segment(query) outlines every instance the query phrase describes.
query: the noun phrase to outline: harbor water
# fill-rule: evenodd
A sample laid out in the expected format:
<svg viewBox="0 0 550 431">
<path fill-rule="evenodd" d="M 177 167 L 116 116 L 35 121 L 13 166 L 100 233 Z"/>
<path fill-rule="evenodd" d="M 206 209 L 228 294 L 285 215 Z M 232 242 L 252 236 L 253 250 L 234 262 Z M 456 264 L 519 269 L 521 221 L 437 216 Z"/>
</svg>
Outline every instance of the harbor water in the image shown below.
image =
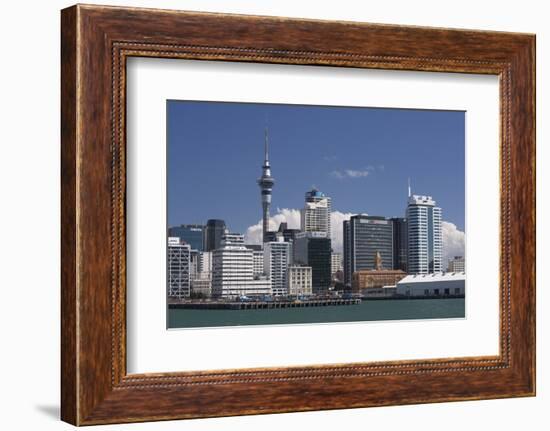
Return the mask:
<svg viewBox="0 0 550 431">
<path fill-rule="evenodd" d="M 168 328 L 188 328 L 255 325 L 347 322 L 422 319 L 465 318 L 465 298 L 449 298 L 447 299 L 381 300 L 363 300 L 360 304 L 306 308 L 294 308 L 247 310 L 216 310 L 168 309 Z"/>
</svg>

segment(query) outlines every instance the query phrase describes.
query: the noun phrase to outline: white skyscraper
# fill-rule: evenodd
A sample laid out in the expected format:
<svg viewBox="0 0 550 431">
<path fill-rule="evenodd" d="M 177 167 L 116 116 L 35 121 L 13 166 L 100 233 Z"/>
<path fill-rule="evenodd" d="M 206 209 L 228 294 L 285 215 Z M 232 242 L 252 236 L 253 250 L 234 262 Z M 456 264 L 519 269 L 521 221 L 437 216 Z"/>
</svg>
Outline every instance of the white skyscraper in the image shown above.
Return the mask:
<svg viewBox="0 0 550 431">
<path fill-rule="evenodd" d="M 435 201 L 429 196 L 411 195 L 409 191 L 408 204 L 406 214 L 408 222 L 408 272 L 411 274 L 419 274 L 436 273 L 442 271 L 442 217 L 441 208 L 437 207 Z"/>
<path fill-rule="evenodd" d="M 331 197 L 324 196 L 326 195 L 315 188 L 305 193 L 305 205 L 303 209 L 301 209 L 301 230 L 304 232 L 323 232 L 329 239 L 331 236 Z"/>
<path fill-rule="evenodd" d="M 198 272 L 201 273 L 211 273 L 212 269 L 212 252 L 208 252 L 204 251 L 200 252 L 198 262 Z"/>
<path fill-rule="evenodd" d="M 271 280 L 259 277 L 254 278 L 254 260 L 253 255 L 254 251 L 248 248 L 244 244 L 244 236 L 240 234 L 233 234 L 231 233 L 224 236 L 221 243 L 221 247 L 212 252 L 212 296 L 219 297 L 251 296 L 271 295 Z"/>
<path fill-rule="evenodd" d="M 212 284 L 212 252 L 206 252 L 199 252 L 197 262 L 197 270 L 195 274 L 191 276 L 191 282 L 190 280 L 192 294 L 196 295 L 200 295 L 203 297 L 207 297 L 211 296 Z"/>
<path fill-rule="evenodd" d="M 253 273 L 255 277 L 259 276 L 265 273 L 264 268 L 264 252 L 261 248 L 260 250 L 253 250 Z"/>
<path fill-rule="evenodd" d="M 264 271 L 271 281 L 273 295 L 287 295 L 287 275 L 288 267 L 291 262 L 291 243 L 282 241 L 264 243 Z"/>
<path fill-rule="evenodd" d="M 179 237 L 169 237 L 168 240 L 167 261 L 168 265 L 168 296 L 173 297 L 181 298 L 190 296 L 190 246 L 182 242 Z"/>
<path fill-rule="evenodd" d="M 331 255 L 331 273 L 332 275 L 336 273 L 341 270 L 342 270 L 342 254 L 340 253 L 334 253 L 334 251 Z"/>
</svg>

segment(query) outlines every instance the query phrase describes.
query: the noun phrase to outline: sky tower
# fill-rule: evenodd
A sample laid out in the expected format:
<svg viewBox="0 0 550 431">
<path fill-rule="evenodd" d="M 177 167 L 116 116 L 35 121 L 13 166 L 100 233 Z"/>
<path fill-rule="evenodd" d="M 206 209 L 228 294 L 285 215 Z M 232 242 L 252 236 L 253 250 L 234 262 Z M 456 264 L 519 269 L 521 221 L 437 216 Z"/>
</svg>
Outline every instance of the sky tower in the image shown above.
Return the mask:
<svg viewBox="0 0 550 431">
<path fill-rule="evenodd" d="M 264 162 L 262 168 L 262 176 L 257 181 L 261 191 L 261 198 L 263 213 L 263 227 L 262 234 L 263 242 L 266 242 L 266 237 L 269 230 L 269 225 L 270 211 L 272 188 L 275 182 L 274 178 L 271 175 L 268 150 L 268 131 L 266 127 L 265 131 L 264 156 Z"/>
</svg>

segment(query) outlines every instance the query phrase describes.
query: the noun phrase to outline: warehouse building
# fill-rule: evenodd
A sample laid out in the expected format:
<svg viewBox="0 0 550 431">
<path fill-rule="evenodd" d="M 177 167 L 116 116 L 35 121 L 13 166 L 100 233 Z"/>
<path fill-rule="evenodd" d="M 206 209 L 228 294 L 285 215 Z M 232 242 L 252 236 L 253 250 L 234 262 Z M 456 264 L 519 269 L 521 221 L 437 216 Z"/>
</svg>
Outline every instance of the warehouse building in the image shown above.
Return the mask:
<svg viewBox="0 0 550 431">
<path fill-rule="evenodd" d="M 420 297 L 424 296 L 431 297 L 445 296 L 450 297 L 463 297 L 465 294 L 465 279 L 466 277 L 463 271 L 458 273 L 442 273 L 424 274 L 408 275 L 396 284 L 396 294 L 400 296 Z"/>
</svg>

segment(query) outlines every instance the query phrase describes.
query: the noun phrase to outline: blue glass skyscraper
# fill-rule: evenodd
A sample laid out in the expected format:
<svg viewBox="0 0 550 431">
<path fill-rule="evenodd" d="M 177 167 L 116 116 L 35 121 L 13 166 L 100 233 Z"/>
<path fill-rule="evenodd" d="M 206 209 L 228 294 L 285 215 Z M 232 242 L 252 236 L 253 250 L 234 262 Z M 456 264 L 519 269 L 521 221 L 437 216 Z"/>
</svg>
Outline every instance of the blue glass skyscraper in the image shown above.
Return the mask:
<svg viewBox="0 0 550 431">
<path fill-rule="evenodd" d="M 191 249 L 200 251 L 204 251 L 204 234 L 205 226 L 198 224 L 181 224 L 183 225 L 170 227 L 168 231 L 168 237 L 177 237 L 186 243 L 190 245 Z"/>
</svg>

